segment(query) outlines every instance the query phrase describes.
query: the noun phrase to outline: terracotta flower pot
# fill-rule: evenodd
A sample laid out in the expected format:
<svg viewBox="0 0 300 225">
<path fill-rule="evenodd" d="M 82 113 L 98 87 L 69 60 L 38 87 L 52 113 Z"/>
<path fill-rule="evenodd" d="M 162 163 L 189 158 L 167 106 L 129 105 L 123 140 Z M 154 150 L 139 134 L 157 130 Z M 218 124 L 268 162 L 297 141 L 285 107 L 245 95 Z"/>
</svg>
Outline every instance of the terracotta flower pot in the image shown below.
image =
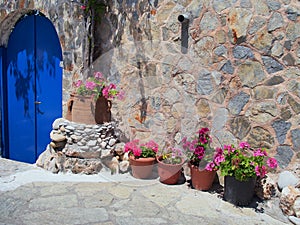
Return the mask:
<svg viewBox="0 0 300 225">
<path fill-rule="evenodd" d="M 84 96 L 76 95 L 72 94 L 70 99 L 68 103 L 68 111 L 66 116 L 70 120 L 74 122 L 88 124 L 102 124 L 106 122 L 110 122 L 111 120 L 111 101 L 107 100 L 105 97 L 101 96 L 95 101 L 92 96 Z"/>
<path fill-rule="evenodd" d="M 144 179 L 151 178 L 155 160 L 157 160 L 153 157 L 147 158 L 142 158 L 136 159 L 132 156 L 130 156 L 129 161 L 130 159 L 130 164 L 132 172 L 133 177 L 140 179 Z"/>
<path fill-rule="evenodd" d="M 240 181 L 235 179 L 235 177 L 231 176 L 225 176 L 224 181 L 224 200 L 238 206 L 246 206 L 250 204 L 254 195 L 255 186 L 256 182 L 256 177 L 250 178 L 249 180 L 245 181 Z"/>
<path fill-rule="evenodd" d="M 189 162 L 189 166 L 191 171 L 191 179 L 193 188 L 197 189 L 198 190 L 205 191 L 209 190 L 212 186 L 216 173 L 216 171 L 212 171 L 204 170 L 206 169 L 200 170 L 197 166 L 191 165 Z"/>
<path fill-rule="evenodd" d="M 174 184 L 178 183 L 178 181 L 181 175 L 181 171 L 183 163 L 184 163 L 184 159 L 183 158 L 180 164 L 167 164 L 162 161 L 162 157 L 158 157 L 157 159 L 158 163 L 158 174 L 160 178 L 160 182 L 164 183 L 165 184 Z"/>
<path fill-rule="evenodd" d="M 72 109 L 72 121 L 77 123 L 90 124 L 96 124 L 95 119 L 95 104 L 94 99 L 90 96 L 85 96 L 75 95 L 73 96 Z"/>
</svg>

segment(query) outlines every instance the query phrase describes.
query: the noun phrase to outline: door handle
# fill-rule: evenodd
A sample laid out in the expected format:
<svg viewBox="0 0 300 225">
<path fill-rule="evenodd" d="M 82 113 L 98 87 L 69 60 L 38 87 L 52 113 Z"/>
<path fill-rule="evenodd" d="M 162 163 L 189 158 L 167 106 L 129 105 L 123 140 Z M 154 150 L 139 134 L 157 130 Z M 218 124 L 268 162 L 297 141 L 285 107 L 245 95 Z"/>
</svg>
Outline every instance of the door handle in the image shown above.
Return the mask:
<svg viewBox="0 0 300 225">
<path fill-rule="evenodd" d="M 38 104 L 36 105 L 43 103 L 39 101 L 35 101 L 34 104 Z"/>
</svg>

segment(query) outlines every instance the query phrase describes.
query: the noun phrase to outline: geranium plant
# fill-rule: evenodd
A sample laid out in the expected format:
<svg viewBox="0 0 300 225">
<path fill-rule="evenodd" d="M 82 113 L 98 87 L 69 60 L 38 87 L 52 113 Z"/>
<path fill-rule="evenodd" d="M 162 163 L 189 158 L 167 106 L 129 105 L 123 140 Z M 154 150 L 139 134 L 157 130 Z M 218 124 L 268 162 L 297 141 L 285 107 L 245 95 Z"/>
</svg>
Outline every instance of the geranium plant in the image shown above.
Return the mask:
<svg viewBox="0 0 300 225">
<path fill-rule="evenodd" d="M 209 129 L 207 128 L 202 128 L 198 130 L 198 135 L 191 140 L 189 141 L 185 136 L 182 141 L 183 147 L 185 151 L 186 156 L 188 159 L 191 165 L 197 166 L 201 169 L 206 169 L 210 166 L 213 161 L 214 152 L 215 150 L 214 149 L 210 147 L 211 140 L 211 136 L 209 134 Z"/>
<path fill-rule="evenodd" d="M 233 145 L 225 145 L 223 149 L 219 148 L 217 149 L 217 153 L 214 158 L 213 167 L 220 169 L 221 175 L 224 176 L 234 176 L 237 180 L 241 181 L 245 181 L 251 178 L 256 176 L 260 177 L 264 177 L 269 170 L 277 167 L 277 162 L 275 158 L 269 157 L 266 149 L 260 148 L 256 149 L 252 149 L 247 142 L 240 142 L 238 149 Z"/>
<path fill-rule="evenodd" d="M 107 99 L 115 99 L 113 98 L 123 99 L 124 95 L 124 92 L 117 89 L 115 84 L 111 83 L 108 83 L 104 78 L 102 73 L 100 72 L 95 72 L 93 77 L 89 77 L 85 82 L 81 80 L 76 81 L 74 84 L 75 89 L 77 94 L 83 96 L 93 96 L 95 100 L 96 99 L 101 96 L 103 96 Z"/>
<path fill-rule="evenodd" d="M 186 158 L 185 157 L 182 150 L 179 148 L 171 147 L 169 147 L 165 149 L 158 153 L 158 156 L 161 160 L 163 162 L 166 164 L 178 164 L 182 163 L 182 159 Z"/>
<path fill-rule="evenodd" d="M 126 143 L 124 147 L 124 152 L 129 154 L 129 156 L 132 156 L 136 158 L 144 158 L 155 157 L 158 151 L 159 147 L 157 143 L 155 141 L 151 140 L 145 143 L 141 144 L 140 145 L 140 141 L 137 139 L 131 141 Z"/>
</svg>

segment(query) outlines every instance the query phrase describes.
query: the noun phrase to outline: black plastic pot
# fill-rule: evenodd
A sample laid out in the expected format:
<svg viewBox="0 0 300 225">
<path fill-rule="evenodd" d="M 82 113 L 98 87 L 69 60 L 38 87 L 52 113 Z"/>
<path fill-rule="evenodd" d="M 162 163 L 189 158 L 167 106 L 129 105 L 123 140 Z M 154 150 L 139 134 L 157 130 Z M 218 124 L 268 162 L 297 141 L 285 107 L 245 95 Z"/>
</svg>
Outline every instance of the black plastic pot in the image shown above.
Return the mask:
<svg viewBox="0 0 300 225">
<path fill-rule="evenodd" d="M 239 181 L 234 178 L 235 177 L 229 176 L 225 176 L 224 185 L 224 200 L 229 202 L 237 206 L 246 206 L 250 204 L 254 195 L 255 186 L 256 182 L 256 177 L 250 178 L 249 180 L 245 181 Z"/>
</svg>

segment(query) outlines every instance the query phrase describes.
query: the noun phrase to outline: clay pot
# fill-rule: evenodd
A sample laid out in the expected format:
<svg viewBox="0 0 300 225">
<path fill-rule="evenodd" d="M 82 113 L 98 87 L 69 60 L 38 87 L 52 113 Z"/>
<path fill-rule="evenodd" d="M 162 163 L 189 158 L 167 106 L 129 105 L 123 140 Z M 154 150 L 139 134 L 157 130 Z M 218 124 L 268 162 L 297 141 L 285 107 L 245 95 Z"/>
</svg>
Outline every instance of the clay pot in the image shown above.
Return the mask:
<svg viewBox="0 0 300 225">
<path fill-rule="evenodd" d="M 153 157 L 145 158 L 140 158 L 136 159 L 132 156 L 130 156 L 129 159 L 133 177 L 140 179 L 144 179 L 151 178 L 152 176 L 153 169 L 154 165 L 154 162 L 157 160 Z"/>
<path fill-rule="evenodd" d="M 171 185 L 173 184 L 177 184 L 181 175 L 182 171 L 182 166 L 184 162 L 184 160 L 183 158 L 180 164 L 167 164 L 162 161 L 162 157 L 158 157 L 157 159 L 158 165 L 158 174 L 160 178 L 160 182 Z"/>
<path fill-rule="evenodd" d="M 90 124 L 102 124 L 106 122 L 110 122 L 111 120 L 111 105 L 112 105 L 111 101 L 107 100 L 105 97 L 101 96 L 95 101 L 93 97 L 89 96 L 71 95 L 71 97 L 69 101 L 68 102 L 68 109 L 66 117 L 67 119 L 77 123 Z"/>
<path fill-rule="evenodd" d="M 191 165 L 189 162 L 189 166 L 191 171 L 191 175 L 192 187 L 198 190 L 205 191 L 209 190 L 212 186 L 216 173 L 216 171 L 209 171 L 204 169 L 200 170 L 197 166 Z"/>
<path fill-rule="evenodd" d="M 72 108 L 72 121 L 77 123 L 90 124 L 96 124 L 95 119 L 95 103 L 93 98 L 91 97 L 93 96 L 86 96 L 74 95 L 73 99 Z"/>
</svg>

